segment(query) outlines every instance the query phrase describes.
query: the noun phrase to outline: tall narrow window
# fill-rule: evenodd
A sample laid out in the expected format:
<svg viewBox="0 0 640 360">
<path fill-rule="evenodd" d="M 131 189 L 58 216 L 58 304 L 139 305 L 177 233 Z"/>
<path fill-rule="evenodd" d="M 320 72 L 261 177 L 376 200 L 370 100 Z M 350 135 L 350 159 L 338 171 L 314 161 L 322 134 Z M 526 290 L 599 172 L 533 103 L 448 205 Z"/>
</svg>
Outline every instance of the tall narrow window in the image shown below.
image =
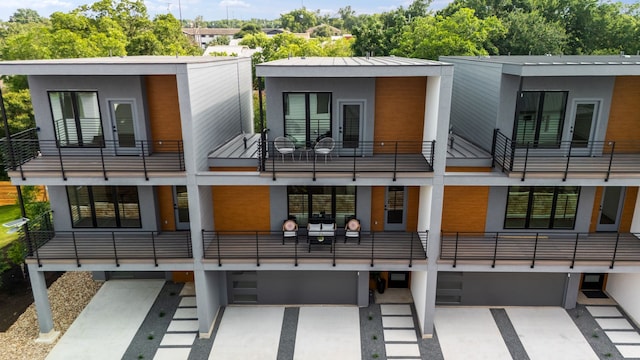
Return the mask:
<svg viewBox="0 0 640 360">
<path fill-rule="evenodd" d="M 513 186 L 509 188 L 504 228 L 509 229 L 574 229 L 580 188 L 575 186 L 563 187 L 545 187 Z"/>
<path fill-rule="evenodd" d="M 561 92 L 525 91 L 520 94 L 517 111 L 516 122 L 514 130 L 514 138 L 518 146 L 543 147 L 559 147 L 561 140 L 568 92 Z"/>
<path fill-rule="evenodd" d="M 310 146 L 321 138 L 331 136 L 331 93 L 284 93 L 284 108 L 285 136 L 289 137 L 297 146 Z"/>
<path fill-rule="evenodd" d="M 78 228 L 137 228 L 141 227 L 140 211 L 137 188 L 130 186 L 67 186 L 67 193 L 71 212 L 72 222 L 72 226 Z"/>
<path fill-rule="evenodd" d="M 102 127 L 97 94 L 96 92 L 56 91 L 50 91 L 49 97 L 56 137 L 59 142 L 60 146 L 67 146 L 71 147 L 84 146 L 104 146 Z"/>
<path fill-rule="evenodd" d="M 288 186 L 288 215 L 296 218 L 297 222 L 302 226 L 306 226 L 310 219 L 321 220 L 331 220 L 336 222 L 337 226 L 344 226 L 348 218 L 356 215 L 356 188 L 352 186 L 341 187 L 303 186 Z"/>
</svg>

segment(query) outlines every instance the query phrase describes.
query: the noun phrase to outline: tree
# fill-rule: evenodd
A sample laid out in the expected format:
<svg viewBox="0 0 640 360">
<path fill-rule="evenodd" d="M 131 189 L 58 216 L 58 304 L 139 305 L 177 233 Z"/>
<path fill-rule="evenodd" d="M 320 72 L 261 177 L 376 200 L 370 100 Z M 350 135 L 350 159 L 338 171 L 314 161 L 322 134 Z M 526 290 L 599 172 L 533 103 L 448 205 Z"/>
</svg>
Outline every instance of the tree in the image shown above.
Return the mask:
<svg viewBox="0 0 640 360">
<path fill-rule="evenodd" d="M 12 134 L 35 127 L 35 123 L 29 89 L 22 89 L 14 91 L 3 91 L 3 97 L 10 133 Z"/>
<path fill-rule="evenodd" d="M 42 23 L 46 20 L 38 14 L 38 12 L 32 9 L 21 8 L 16 10 L 16 12 L 9 18 L 9 22 L 17 23 L 21 24 L 36 23 Z"/>
<path fill-rule="evenodd" d="M 548 22 L 538 11 L 526 12 L 519 9 L 508 14 L 504 19 L 505 26 L 507 27 L 507 35 L 497 41 L 498 50 L 502 54 L 525 55 L 529 54 L 540 55 L 550 53 L 556 54 L 564 52 L 567 40 L 567 36 L 563 27 L 558 22 Z"/>
<path fill-rule="evenodd" d="M 282 24 L 283 28 L 295 33 L 303 33 L 308 29 L 317 25 L 317 13 L 310 12 L 304 6 L 303 8 L 294 10 L 288 13 L 281 15 L 280 20 Z"/>
<path fill-rule="evenodd" d="M 234 38 L 242 38 L 247 35 L 250 34 L 256 34 L 262 32 L 261 28 L 258 24 L 254 23 L 247 23 L 242 26 L 242 27 L 240 31 L 234 35 Z"/>
<path fill-rule="evenodd" d="M 406 27 L 401 39 L 400 46 L 391 53 L 396 55 L 436 60 L 442 55 L 482 55 L 498 51 L 488 40 L 505 34 L 506 30 L 500 21 L 495 17 L 490 17 L 483 20 L 475 17 L 473 9 L 463 8 L 448 17 L 438 15 L 418 18 L 410 25 Z"/>
<path fill-rule="evenodd" d="M 386 44 L 385 33 L 383 29 L 383 24 L 378 15 L 371 16 L 366 16 L 359 26 L 356 26 L 353 30 L 353 34 L 355 38 L 353 45 L 354 54 L 357 56 L 363 56 L 370 52 L 374 55 L 388 55 L 388 50 Z"/>
<path fill-rule="evenodd" d="M 260 32 L 256 34 L 249 34 L 242 38 L 242 40 L 238 43 L 241 45 L 247 46 L 252 49 L 260 48 L 264 48 L 271 41 L 265 33 Z"/>
<path fill-rule="evenodd" d="M 208 46 L 225 45 L 229 45 L 230 41 L 230 38 L 227 36 L 217 36 L 206 45 Z"/>
</svg>

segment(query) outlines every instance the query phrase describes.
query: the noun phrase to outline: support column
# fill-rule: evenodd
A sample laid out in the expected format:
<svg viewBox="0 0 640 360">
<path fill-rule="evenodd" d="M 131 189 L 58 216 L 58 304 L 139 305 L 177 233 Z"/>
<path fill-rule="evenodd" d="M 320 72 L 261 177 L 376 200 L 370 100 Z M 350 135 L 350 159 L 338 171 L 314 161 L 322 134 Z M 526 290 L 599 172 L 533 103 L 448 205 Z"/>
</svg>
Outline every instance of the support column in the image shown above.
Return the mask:
<svg viewBox="0 0 640 360">
<path fill-rule="evenodd" d="M 39 271 L 37 264 L 29 264 L 28 268 L 30 279 L 39 326 L 39 338 L 35 341 L 43 343 L 53 343 L 59 335 L 59 332 L 54 330 L 53 318 L 50 303 L 48 297 L 48 293 L 44 273 L 43 271 Z"/>
<path fill-rule="evenodd" d="M 581 274 L 579 273 L 568 273 L 566 282 L 565 286 L 565 290 L 563 302 L 563 307 L 566 309 L 572 309 L 576 307 L 579 289 L 580 284 Z"/>
<path fill-rule="evenodd" d="M 359 307 L 365 307 L 369 306 L 369 271 L 359 271 L 357 274 L 357 303 Z"/>
<path fill-rule="evenodd" d="M 636 199 L 634 211 L 630 228 L 630 232 L 635 233 L 640 233 L 640 188 L 639 190 Z"/>
</svg>

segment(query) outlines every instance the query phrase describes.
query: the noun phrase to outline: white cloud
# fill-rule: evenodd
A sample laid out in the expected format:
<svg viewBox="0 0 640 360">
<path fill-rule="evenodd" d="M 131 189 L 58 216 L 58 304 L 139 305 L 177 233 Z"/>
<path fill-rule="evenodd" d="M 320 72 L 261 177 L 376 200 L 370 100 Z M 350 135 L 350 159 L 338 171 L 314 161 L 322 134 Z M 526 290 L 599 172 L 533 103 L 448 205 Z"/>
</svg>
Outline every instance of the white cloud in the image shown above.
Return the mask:
<svg viewBox="0 0 640 360">
<path fill-rule="evenodd" d="M 250 6 L 249 4 L 241 0 L 224 0 L 220 1 L 219 6 L 224 7 L 234 7 L 249 8 Z"/>
</svg>

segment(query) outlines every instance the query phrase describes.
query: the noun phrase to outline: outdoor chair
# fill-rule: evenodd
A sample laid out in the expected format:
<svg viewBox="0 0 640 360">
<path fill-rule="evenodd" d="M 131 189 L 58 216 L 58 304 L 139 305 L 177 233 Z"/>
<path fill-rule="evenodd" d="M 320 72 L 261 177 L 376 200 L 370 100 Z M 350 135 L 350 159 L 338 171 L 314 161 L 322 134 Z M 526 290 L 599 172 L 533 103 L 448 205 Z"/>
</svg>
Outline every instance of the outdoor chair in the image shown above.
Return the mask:
<svg viewBox="0 0 640 360">
<path fill-rule="evenodd" d="M 326 137 L 321 139 L 316 143 L 314 149 L 316 160 L 318 155 L 324 155 L 325 163 L 326 165 L 327 157 L 327 156 L 332 157 L 331 152 L 332 154 L 333 148 L 334 150 L 335 143 L 334 139 L 330 137 Z"/>
<path fill-rule="evenodd" d="M 280 153 L 282 157 L 283 163 L 285 155 L 291 154 L 293 161 L 294 159 L 295 145 L 293 141 L 286 137 L 281 136 L 274 139 L 274 146 L 276 150 Z"/>
<path fill-rule="evenodd" d="M 307 232 L 308 246 L 308 252 L 310 252 L 312 245 L 329 245 L 332 252 L 333 250 L 333 241 L 335 237 L 335 232 L 336 228 L 335 223 L 316 223 L 318 224 L 309 223 L 307 227 L 308 233 Z"/>
<path fill-rule="evenodd" d="M 357 239 L 359 245 L 360 243 L 360 238 L 361 240 L 360 233 L 361 227 L 360 222 L 358 219 L 352 218 L 347 223 L 345 227 L 345 237 L 344 242 L 346 243 L 348 239 L 353 238 L 353 239 Z"/>
<path fill-rule="evenodd" d="M 294 239 L 296 244 L 298 243 L 298 225 L 295 220 L 290 219 L 283 222 L 283 226 L 282 227 L 283 233 L 282 244 L 284 245 L 286 239 Z"/>
</svg>

